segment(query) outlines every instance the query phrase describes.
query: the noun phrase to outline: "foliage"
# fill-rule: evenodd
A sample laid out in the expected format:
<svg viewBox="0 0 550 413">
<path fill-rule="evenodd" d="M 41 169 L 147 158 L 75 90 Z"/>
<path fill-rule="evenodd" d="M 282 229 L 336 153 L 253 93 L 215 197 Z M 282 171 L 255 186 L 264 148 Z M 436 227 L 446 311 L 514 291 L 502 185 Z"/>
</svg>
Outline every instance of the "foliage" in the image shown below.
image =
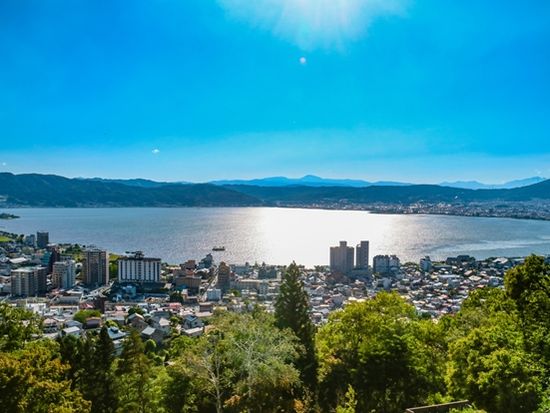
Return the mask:
<svg viewBox="0 0 550 413">
<path fill-rule="evenodd" d="M 6 303 L 0 303 L 0 351 L 11 351 L 21 349 L 29 340 L 41 334 L 41 318 L 29 310 L 14 307 Z"/>
<path fill-rule="evenodd" d="M 320 401 L 325 410 L 331 409 L 344 395 L 350 384 L 357 394 L 357 412 L 401 412 L 408 407 L 422 404 L 431 394 L 441 390 L 443 364 L 445 355 L 441 341 L 442 335 L 437 325 L 429 321 L 419 319 L 413 307 L 395 293 L 379 293 L 374 299 L 361 303 L 351 304 L 343 310 L 332 314 L 327 325 L 320 330 L 318 336 L 318 348 L 320 364 Z"/>
<path fill-rule="evenodd" d="M 71 389 L 69 383 L 64 377 L 69 367 L 62 363 L 58 355 L 58 348 L 56 343 L 51 341 L 36 341 L 28 344 L 25 348 L 9 353 L 0 353 L 0 405 L 3 411 L 13 413 L 48 413 L 52 412 L 67 413 L 86 413 L 90 411 L 90 403 L 83 399 L 79 392 Z"/>
<path fill-rule="evenodd" d="M 265 412 L 290 411 L 294 403 L 293 391 L 299 384 L 299 372 L 291 365 L 297 355 L 298 345 L 294 336 L 287 332 L 283 332 L 275 328 L 273 317 L 261 312 L 257 311 L 252 313 L 242 314 L 234 314 L 230 313 L 218 315 L 213 321 L 213 329 L 189 345 L 182 346 L 184 351 L 169 368 L 169 376 L 178 377 L 179 384 L 187 389 L 195 389 L 197 397 L 186 399 L 180 398 L 180 402 L 188 406 L 194 402 L 199 410 L 211 408 L 218 412 L 225 411 L 233 412 L 252 411 Z M 168 399 L 176 401 L 176 395 L 171 394 Z M 178 395 L 191 394 L 185 391 Z"/>
<path fill-rule="evenodd" d="M 524 265 L 518 266 L 507 272 L 505 279 L 505 285 L 507 294 L 515 303 L 518 309 L 522 327 L 525 334 L 525 344 L 527 350 L 539 356 L 546 368 L 550 370 L 550 316 L 550 264 L 546 264 L 542 257 L 532 256 L 527 258 Z"/>
<path fill-rule="evenodd" d="M 544 273 L 547 269 L 541 259 L 529 257 L 524 264 L 509 271 L 505 278 L 505 290 L 486 288 L 472 293 L 463 304 L 462 308 L 455 318 L 441 320 L 448 328 L 449 358 L 447 366 L 446 381 L 449 393 L 458 398 L 467 398 L 485 410 L 498 413 L 521 411 L 535 411 L 548 384 L 548 366 L 545 362 L 544 345 L 546 338 L 539 332 L 548 333 L 544 319 L 540 319 L 536 309 L 549 298 L 548 290 L 544 290 L 546 281 Z"/>
<path fill-rule="evenodd" d="M 74 316 L 74 320 L 84 324 L 88 318 L 95 317 L 101 317 L 101 312 L 98 310 L 94 310 L 88 309 L 90 310 L 79 310 Z"/>
<path fill-rule="evenodd" d="M 356 398 L 356 394 L 352 386 L 350 384 L 346 393 L 345 397 L 345 401 L 343 405 L 344 406 L 338 406 L 335 411 L 337 413 L 355 413 L 356 411 L 357 402 Z"/>
<path fill-rule="evenodd" d="M 103 327 L 97 337 L 89 335 L 84 338 L 77 338 L 73 336 L 66 336 L 58 340 L 59 342 L 61 359 L 68 364 L 67 378 L 71 381 L 73 387 L 80 391 L 85 399 L 91 402 L 91 413 L 115 412 L 117 407 L 117 397 L 115 385 L 115 376 L 113 371 L 114 355 L 114 346 L 107 332 L 107 328 Z"/>
<path fill-rule="evenodd" d="M 128 311 L 128 315 L 131 315 L 135 313 L 142 315 L 146 314 L 145 313 L 145 312 L 142 308 L 138 306 L 133 306 L 135 307 L 131 307 Z"/>
<path fill-rule="evenodd" d="M 521 331 L 517 330 L 510 317 L 503 313 L 492 318 L 492 323 L 484 327 L 474 328 L 464 337 L 450 344 L 447 382 L 450 393 L 460 398 L 466 398 L 475 402 L 481 407 L 491 412 L 524 412 L 534 411 L 540 401 L 539 397 L 542 368 L 533 357 L 523 351 L 523 347 Z"/>
<path fill-rule="evenodd" d="M 145 354 L 145 346 L 140 337 L 138 331 L 132 330 L 130 334 L 125 341 L 121 356 L 117 361 L 116 371 L 117 377 L 117 388 L 119 395 L 119 412 L 125 412 L 129 411 L 142 413 L 153 412 L 153 406 L 151 402 L 154 397 L 151 384 L 152 372 L 151 362 Z"/>
<path fill-rule="evenodd" d="M 309 303 L 307 294 L 304 289 L 303 283 L 300 278 L 300 271 L 298 266 L 293 262 L 286 270 L 283 276 L 279 294 L 275 303 L 275 317 L 277 326 L 283 329 L 288 328 L 298 337 L 303 349 L 296 360 L 295 365 L 300 372 L 302 381 L 309 389 L 315 390 L 317 382 L 317 363 L 315 351 L 315 328 L 309 316 Z"/>
</svg>

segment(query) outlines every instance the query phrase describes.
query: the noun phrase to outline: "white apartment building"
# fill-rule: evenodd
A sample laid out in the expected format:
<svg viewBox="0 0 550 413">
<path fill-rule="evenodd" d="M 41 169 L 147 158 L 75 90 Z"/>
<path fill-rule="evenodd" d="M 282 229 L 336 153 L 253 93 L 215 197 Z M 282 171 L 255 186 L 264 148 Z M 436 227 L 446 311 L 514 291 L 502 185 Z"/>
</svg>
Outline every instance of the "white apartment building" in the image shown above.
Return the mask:
<svg viewBox="0 0 550 413">
<path fill-rule="evenodd" d="M 161 268 L 161 258 L 147 258 L 143 256 L 143 253 L 138 251 L 132 256 L 118 258 L 118 282 L 125 282 L 150 283 L 156 283 L 160 282 Z"/>
<path fill-rule="evenodd" d="M 58 261 L 53 264 L 52 273 L 52 283 L 55 288 L 60 288 L 66 290 L 72 288 L 75 284 L 75 262 L 72 260 L 68 260 L 64 261 Z"/>
</svg>

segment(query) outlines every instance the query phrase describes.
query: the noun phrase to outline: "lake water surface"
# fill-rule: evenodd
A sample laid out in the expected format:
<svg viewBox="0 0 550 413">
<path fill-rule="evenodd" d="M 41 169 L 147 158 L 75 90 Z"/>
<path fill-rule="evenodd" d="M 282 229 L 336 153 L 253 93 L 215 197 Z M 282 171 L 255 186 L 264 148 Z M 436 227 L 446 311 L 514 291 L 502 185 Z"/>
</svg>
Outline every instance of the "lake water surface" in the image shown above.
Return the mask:
<svg viewBox="0 0 550 413">
<path fill-rule="evenodd" d="M 550 254 L 550 222 L 545 221 L 423 215 L 391 215 L 373 214 L 363 211 L 347 211 L 277 208 L 92 208 L 74 209 L 52 208 L 6 209 L 1 211 L 20 215 L 20 219 L 0 221 L 0 230 L 27 234 L 42 230 L 49 230 L 51 242 L 68 242 L 99 246 L 116 253 L 141 250 L 148 256 L 159 257 L 170 263 L 179 263 L 189 259 L 200 259 L 216 245 L 225 245 L 226 252 L 213 252 L 216 261 L 225 260 L 231 263 L 260 262 L 286 264 L 292 261 L 309 266 L 329 263 L 329 246 L 337 244 L 339 240 L 346 240 L 353 246 L 361 240 L 370 240 L 371 256 L 378 254 L 396 254 L 404 261 L 416 261 L 425 255 L 438 259 L 457 254 L 469 254 L 481 258 L 496 256 L 523 256 L 531 253 Z"/>
</svg>

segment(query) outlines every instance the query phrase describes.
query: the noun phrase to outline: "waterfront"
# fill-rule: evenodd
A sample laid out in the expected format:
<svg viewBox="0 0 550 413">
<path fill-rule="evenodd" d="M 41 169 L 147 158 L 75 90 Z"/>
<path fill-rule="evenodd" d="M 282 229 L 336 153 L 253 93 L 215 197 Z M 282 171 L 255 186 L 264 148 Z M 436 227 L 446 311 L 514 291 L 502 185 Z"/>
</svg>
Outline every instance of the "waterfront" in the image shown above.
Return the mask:
<svg viewBox="0 0 550 413">
<path fill-rule="evenodd" d="M 42 230 L 50 231 L 50 242 L 62 243 L 66 242 L 97 245 L 117 254 L 140 249 L 150 256 L 156 256 L 170 263 L 179 263 L 191 258 L 201 258 L 210 251 L 214 245 L 225 245 L 226 251 L 213 253 L 216 261 L 223 260 L 233 263 L 263 261 L 273 264 L 286 264 L 293 260 L 307 266 L 328 263 L 328 247 L 346 239 L 353 245 L 361 239 L 371 240 L 371 256 L 378 254 L 397 254 L 403 261 L 416 261 L 426 254 L 435 259 L 443 259 L 450 255 L 469 254 L 481 259 L 493 256 L 524 256 L 531 253 L 550 254 L 550 222 L 496 218 L 482 218 L 430 215 L 407 215 L 373 214 L 363 211 L 346 211 L 276 208 L 106 208 L 84 209 L 29 208 L 25 209 L 7 209 L 2 211 L 19 215 L 19 219 L 0 222 L 0 230 L 27 234 Z"/>
</svg>

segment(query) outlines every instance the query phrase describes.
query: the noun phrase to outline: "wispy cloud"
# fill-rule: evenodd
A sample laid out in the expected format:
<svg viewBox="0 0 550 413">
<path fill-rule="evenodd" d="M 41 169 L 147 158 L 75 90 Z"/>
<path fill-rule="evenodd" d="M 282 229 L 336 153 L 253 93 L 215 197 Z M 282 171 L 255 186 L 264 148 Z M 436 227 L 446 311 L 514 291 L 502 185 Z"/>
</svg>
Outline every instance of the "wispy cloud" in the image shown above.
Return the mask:
<svg viewBox="0 0 550 413">
<path fill-rule="evenodd" d="M 160 152 L 161 151 L 157 148 L 156 148 L 152 150 L 152 154 L 154 155 L 158 155 Z"/>
<path fill-rule="evenodd" d="M 342 48 L 347 41 L 355 39 L 364 34 L 373 21 L 378 17 L 395 15 L 400 16 L 404 15 L 411 0 L 218 0 L 219 4 L 227 11 L 228 15 L 239 20 L 245 21 L 254 26 L 271 32 L 275 35 L 291 42 L 305 50 L 311 50 L 317 48 Z"/>
</svg>

